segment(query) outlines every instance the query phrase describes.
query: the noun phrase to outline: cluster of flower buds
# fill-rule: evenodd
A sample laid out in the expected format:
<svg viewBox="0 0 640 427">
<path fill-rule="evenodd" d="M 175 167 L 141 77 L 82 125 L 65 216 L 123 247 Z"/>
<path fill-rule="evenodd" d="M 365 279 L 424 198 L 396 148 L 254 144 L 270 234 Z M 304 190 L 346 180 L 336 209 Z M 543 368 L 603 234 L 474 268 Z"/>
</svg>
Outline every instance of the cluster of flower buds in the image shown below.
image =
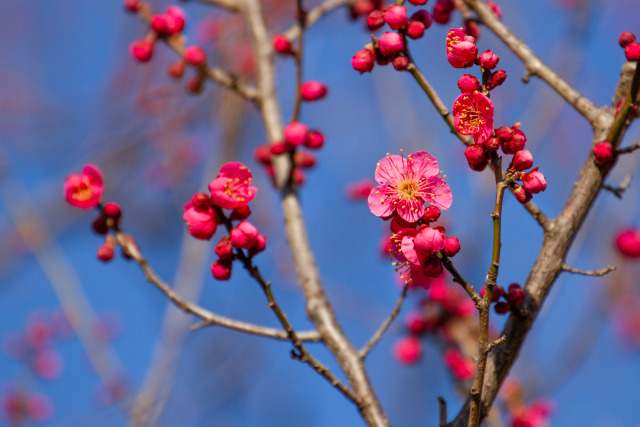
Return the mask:
<svg viewBox="0 0 640 427">
<path fill-rule="evenodd" d="M 618 232 L 615 239 L 615 246 L 620 253 L 626 257 L 631 258 L 640 258 L 640 229 L 634 228 L 630 228 Z"/>
<path fill-rule="evenodd" d="M 506 313 L 516 309 L 522 304 L 526 296 L 524 291 L 518 283 L 511 283 L 506 293 L 502 286 L 498 285 L 494 286 L 492 293 L 491 303 L 495 303 L 494 310 L 497 314 L 506 314 Z M 480 293 L 483 298 L 485 289 L 485 288 L 483 287 Z"/>
<path fill-rule="evenodd" d="M 53 406 L 51 401 L 46 395 L 36 392 L 32 392 L 25 389 L 16 384 L 3 384 L 3 389 L 0 395 L 0 417 L 5 421 L 7 425 L 14 426 L 30 425 L 34 422 L 44 422 L 51 418 L 53 411 Z"/>
<path fill-rule="evenodd" d="M 252 201 L 257 192 L 257 188 L 251 186 L 252 174 L 250 170 L 242 164 L 237 162 L 231 162 L 222 166 L 218 175 L 209 185 L 209 194 L 203 193 L 196 193 L 189 202 L 185 203 L 183 218 L 191 235 L 197 239 L 208 240 L 216 233 L 218 225 L 223 224 L 227 229 L 229 233 L 222 236 L 216 244 L 214 252 L 219 258 L 211 265 L 211 271 L 214 278 L 218 280 L 229 280 L 232 270 L 232 263 L 235 259 L 242 258 L 249 259 L 266 248 L 266 238 L 258 232 L 257 228 L 246 220 L 251 214 L 248 204 Z M 239 221 L 234 227 L 233 221 Z M 228 214 L 223 209 L 230 210 Z M 242 250 L 247 250 L 246 255 Z"/>
<path fill-rule="evenodd" d="M 92 224 L 92 230 L 99 235 L 105 236 L 105 242 L 97 249 L 97 258 L 104 262 L 110 261 L 114 257 L 116 241 L 113 236 L 107 235 L 111 231 L 118 231 L 122 213 L 118 204 L 111 202 L 101 205 L 101 198 L 103 190 L 103 178 L 101 172 L 96 165 L 89 164 L 84 167 L 81 173 L 69 175 L 66 179 L 64 185 L 64 196 L 67 203 L 76 208 L 85 209 L 96 208 L 99 210 L 99 214 Z M 128 256 L 124 252 L 123 255 Z"/>
<path fill-rule="evenodd" d="M 454 348 L 455 344 L 452 338 L 452 329 L 457 327 L 466 322 L 473 321 L 473 315 L 476 311 L 474 304 L 460 288 L 448 285 L 442 277 L 432 280 L 429 295 L 421 301 L 417 309 L 410 312 L 405 319 L 405 325 L 408 335 L 400 339 L 394 347 L 394 354 L 399 361 L 405 364 L 409 364 L 417 362 L 421 353 L 421 343 L 420 339 L 429 334 L 435 334 L 450 346 Z M 449 357 L 454 375 L 460 378 L 456 373 L 462 373 L 467 358 L 460 355 L 459 360 L 464 359 L 465 363 L 454 363 L 453 358 Z M 408 351 L 412 349 L 417 349 L 417 351 Z"/>
<path fill-rule="evenodd" d="M 502 399 L 510 418 L 509 426 L 514 427 L 544 427 L 549 425 L 550 418 L 554 410 L 554 405 L 552 401 L 543 397 L 527 403 L 521 385 L 517 379 L 510 377 L 504 385 L 502 391 Z"/>
<path fill-rule="evenodd" d="M 624 31 L 626 32 L 621 33 L 618 39 L 620 46 L 624 49 L 626 58 L 629 61 L 640 62 L 640 43 L 638 43 L 634 34 L 628 31 Z"/>
<path fill-rule="evenodd" d="M 149 62 L 153 55 L 155 44 L 158 40 L 172 39 L 179 43 L 186 23 L 186 15 L 180 7 L 173 5 L 169 5 L 163 14 L 152 14 L 149 20 L 149 30 L 144 38 L 133 42 L 130 46 L 130 53 L 133 58 L 141 62 Z M 196 73 L 188 79 L 186 86 L 188 92 L 196 94 L 202 92 L 206 78 L 206 65 L 207 59 L 206 54 L 200 46 L 190 46 L 183 49 L 182 58 L 171 64 L 168 68 L 168 74 L 175 79 L 182 78 L 188 64 L 196 69 Z M 140 0 L 125 0 L 124 6 L 129 11 L 146 15 L 150 13 L 150 5 Z"/>
<path fill-rule="evenodd" d="M 377 163 L 375 178 L 379 185 L 371 189 L 368 199 L 369 208 L 374 215 L 390 221 L 390 229 L 393 234 L 390 238 L 393 265 L 404 283 L 412 287 L 421 287 L 428 289 L 431 278 L 437 277 L 443 272 L 442 256 L 454 256 L 461 249 L 457 237 L 446 237 L 444 226 L 431 227 L 430 223 L 434 222 L 440 217 L 440 209 L 448 209 L 452 201 L 451 190 L 440 174 L 436 159 L 424 150 L 409 155 L 406 159 L 399 155 L 388 155 Z M 427 201 L 430 206 L 424 206 Z"/>
<path fill-rule="evenodd" d="M 304 146 L 309 149 L 314 150 L 320 149 L 324 144 L 325 139 L 323 133 L 315 129 L 309 129 L 305 124 L 298 122 L 292 122 L 286 126 L 283 132 L 283 141 L 279 141 L 269 145 L 259 145 L 254 152 L 254 156 L 257 161 L 265 166 L 267 176 L 274 177 L 274 172 L 271 160 L 271 155 L 292 155 L 294 165 L 291 176 L 294 182 L 298 185 L 303 185 L 306 179 L 303 169 L 313 168 L 316 164 L 316 158 L 312 152 L 299 149 Z"/>
</svg>

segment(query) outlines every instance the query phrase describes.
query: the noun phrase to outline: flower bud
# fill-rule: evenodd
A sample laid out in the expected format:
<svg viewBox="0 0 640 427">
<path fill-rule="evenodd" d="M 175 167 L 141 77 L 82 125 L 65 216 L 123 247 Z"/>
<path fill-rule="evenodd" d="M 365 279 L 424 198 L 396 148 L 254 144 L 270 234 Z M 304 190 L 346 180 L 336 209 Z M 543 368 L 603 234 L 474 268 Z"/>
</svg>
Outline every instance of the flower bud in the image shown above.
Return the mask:
<svg viewBox="0 0 640 427">
<path fill-rule="evenodd" d="M 504 314 L 510 311 L 510 307 L 508 302 L 503 301 L 499 301 L 501 302 L 497 302 L 494 306 L 494 311 L 498 314 Z"/>
<path fill-rule="evenodd" d="M 491 1 L 487 1 L 486 4 L 498 18 L 498 19 L 502 19 L 502 13 L 501 9 L 495 2 Z"/>
<path fill-rule="evenodd" d="M 392 64 L 395 70 L 400 71 L 404 71 L 407 69 L 408 65 L 408 58 L 403 56 L 398 56 L 393 59 Z"/>
<path fill-rule="evenodd" d="M 150 25 L 153 31 L 154 31 L 160 36 L 166 36 L 170 34 L 167 23 L 167 17 L 164 15 L 156 14 L 151 17 L 150 21 Z"/>
<path fill-rule="evenodd" d="M 488 50 L 479 55 L 479 63 L 482 68 L 486 70 L 490 70 L 494 69 L 497 65 L 499 61 L 499 57 L 490 50 Z"/>
<path fill-rule="evenodd" d="M 369 14 L 367 18 L 367 26 L 370 31 L 374 31 L 384 26 L 385 22 L 385 12 L 380 10 L 376 9 Z"/>
<path fill-rule="evenodd" d="M 481 84 L 478 78 L 472 75 L 468 74 L 464 74 L 457 82 L 458 86 L 462 93 L 469 93 L 477 91 L 481 89 Z"/>
<path fill-rule="evenodd" d="M 224 281 L 228 280 L 231 276 L 232 268 L 232 262 L 230 261 L 219 259 L 214 262 L 211 267 L 212 276 L 217 280 Z"/>
<path fill-rule="evenodd" d="M 431 325 L 429 323 L 423 316 L 419 311 L 413 311 L 408 313 L 405 319 L 405 325 L 408 330 L 413 334 L 421 334 L 427 331 Z"/>
<path fill-rule="evenodd" d="M 499 301 L 500 297 L 504 296 L 505 292 L 503 287 L 499 285 L 495 285 L 492 291 L 492 295 L 491 302 L 495 303 Z"/>
<path fill-rule="evenodd" d="M 142 8 L 142 4 L 141 0 L 124 0 L 124 5 L 125 9 L 131 12 L 137 12 Z"/>
<path fill-rule="evenodd" d="M 266 237 L 260 234 L 259 233 L 256 239 L 256 240 L 252 246 L 249 250 L 250 257 L 258 253 L 263 251 L 266 247 Z"/>
<path fill-rule="evenodd" d="M 115 253 L 114 246 L 107 243 L 105 243 L 98 248 L 97 253 L 97 257 L 100 261 L 105 262 L 111 261 L 114 257 Z"/>
<path fill-rule="evenodd" d="M 434 21 L 438 23 L 439 24 L 446 24 L 450 21 L 451 13 L 451 12 L 444 11 L 443 9 L 438 7 L 438 3 L 434 8 L 432 16 Z"/>
<path fill-rule="evenodd" d="M 384 15 L 384 19 L 391 29 L 395 30 L 403 28 L 407 25 L 408 21 L 406 7 L 399 5 L 394 5 L 387 10 Z"/>
<path fill-rule="evenodd" d="M 106 219 L 104 215 L 101 215 L 93 221 L 92 226 L 92 230 L 97 234 L 101 235 L 105 235 L 108 233 L 109 229 Z"/>
<path fill-rule="evenodd" d="M 501 146 L 502 149 L 505 154 L 514 154 L 519 151 L 523 150 L 527 143 L 527 139 L 524 133 L 519 128 L 518 130 L 519 123 L 511 128 L 512 134 L 512 138 L 507 142 L 502 143 Z"/>
<path fill-rule="evenodd" d="M 425 29 L 425 27 L 423 23 L 419 21 L 411 19 L 408 24 L 406 31 L 408 37 L 412 39 L 418 39 L 423 37 Z"/>
<path fill-rule="evenodd" d="M 278 53 L 288 55 L 293 54 L 293 45 L 283 34 L 279 34 L 273 37 L 273 44 L 274 50 Z"/>
<path fill-rule="evenodd" d="M 241 206 L 234 208 L 229 217 L 230 220 L 243 220 L 247 218 L 251 215 L 251 211 L 248 205 L 243 205 L 245 206 Z"/>
<path fill-rule="evenodd" d="M 393 348 L 393 352 L 398 361 L 406 365 L 416 363 L 422 356 L 422 348 L 419 339 L 414 336 L 410 335 L 403 338 L 396 342 Z"/>
<path fill-rule="evenodd" d="M 216 243 L 214 251 L 217 256 L 222 260 L 232 260 L 234 253 L 234 249 L 231 242 L 229 235 L 225 235 L 220 238 L 220 240 Z"/>
<path fill-rule="evenodd" d="M 502 142 L 510 142 L 513 136 L 513 132 L 511 128 L 504 126 L 503 126 L 496 129 L 495 132 L 496 137 Z"/>
<path fill-rule="evenodd" d="M 523 171 L 532 167 L 533 163 L 533 158 L 531 154 L 528 150 L 522 150 L 515 153 L 512 163 L 513 168 L 519 171 Z"/>
<path fill-rule="evenodd" d="M 484 169 L 488 163 L 488 159 L 486 158 L 486 154 L 485 150 L 483 146 L 479 144 L 475 144 L 467 147 L 464 153 L 469 165 L 473 170 L 480 171 Z"/>
<path fill-rule="evenodd" d="M 294 167 L 291 175 L 294 182 L 299 186 L 303 185 L 306 181 L 306 176 L 305 174 L 300 168 Z"/>
<path fill-rule="evenodd" d="M 235 228 L 231 230 L 230 234 L 231 242 L 232 246 L 239 249 L 248 249 L 254 244 L 258 234 L 258 230 L 250 223 L 246 221 L 242 221 L 237 224 Z"/>
<path fill-rule="evenodd" d="M 166 8 L 165 13 L 167 29 L 170 34 L 176 34 L 180 32 L 184 29 L 186 22 L 186 14 L 179 6 L 171 5 Z"/>
<path fill-rule="evenodd" d="M 392 218 L 390 225 L 390 229 L 392 233 L 398 233 L 403 230 L 408 228 L 413 229 L 415 229 L 415 224 L 407 222 L 399 216 L 397 215 Z"/>
<path fill-rule="evenodd" d="M 452 257 L 456 255 L 460 250 L 460 244 L 458 238 L 454 236 L 452 236 L 444 239 L 444 254 L 449 257 Z"/>
<path fill-rule="evenodd" d="M 186 85 L 186 89 L 189 94 L 196 95 L 202 93 L 204 89 L 205 84 L 205 80 L 203 76 L 199 75 L 195 75 L 190 77 L 187 81 Z"/>
<path fill-rule="evenodd" d="M 414 247 L 419 250 L 427 254 L 431 254 L 440 251 L 444 248 L 444 235 L 440 231 L 430 227 L 424 226 L 417 234 L 414 239 Z"/>
<path fill-rule="evenodd" d="M 512 283 L 509 287 L 506 297 L 511 307 L 516 307 L 520 305 L 524 300 L 526 295 L 524 291 L 518 283 Z"/>
<path fill-rule="evenodd" d="M 597 143 L 596 143 L 593 149 L 593 153 L 595 158 L 596 163 L 599 165 L 605 165 L 609 163 L 613 160 L 614 150 L 612 145 L 607 141 L 602 141 Z"/>
<path fill-rule="evenodd" d="M 417 6 L 420 6 L 426 4 L 428 0 L 408 0 L 410 4 Z"/>
<path fill-rule="evenodd" d="M 378 41 L 378 44 L 381 54 L 388 57 L 393 57 L 403 51 L 404 47 L 404 43 L 400 34 L 393 32 L 385 32 Z"/>
<path fill-rule="evenodd" d="M 500 141 L 498 138 L 494 137 L 489 137 L 491 138 L 486 139 L 483 143 L 484 148 L 488 151 L 494 152 L 498 150 L 501 146 Z"/>
<path fill-rule="evenodd" d="M 211 205 L 211 201 L 209 196 L 205 193 L 200 192 L 193 195 L 191 201 L 192 203 L 194 208 L 199 209 L 205 210 L 209 208 Z"/>
<path fill-rule="evenodd" d="M 129 50 L 131 56 L 140 62 L 148 62 L 151 58 L 153 54 L 154 46 L 154 42 L 144 39 L 135 41 L 130 45 Z"/>
<path fill-rule="evenodd" d="M 309 81 L 301 84 L 300 90 L 301 98 L 306 101 L 314 101 L 319 100 L 323 98 L 327 95 L 327 87 L 323 83 L 315 81 Z"/>
<path fill-rule="evenodd" d="M 183 76 L 185 71 L 186 65 L 185 61 L 183 59 L 179 59 L 171 64 L 168 68 L 168 73 L 171 77 L 175 79 L 179 79 Z"/>
<path fill-rule="evenodd" d="M 269 147 L 270 151 L 271 154 L 275 155 L 279 155 L 287 152 L 291 150 L 292 146 L 290 144 L 283 142 L 279 141 L 274 143 Z"/>
<path fill-rule="evenodd" d="M 433 205 L 430 205 L 425 208 L 425 211 L 423 215 L 423 219 L 427 222 L 429 223 L 437 221 L 441 214 L 441 212 L 439 208 Z"/>
<path fill-rule="evenodd" d="M 474 39 L 478 39 L 480 35 L 479 30 L 479 28 L 477 24 L 474 20 L 465 20 L 463 23 L 463 31 L 468 35 L 474 38 Z"/>
<path fill-rule="evenodd" d="M 292 122 L 286 126 L 283 132 L 284 142 L 288 143 L 293 146 L 298 146 L 303 145 L 307 137 L 308 130 L 307 126 L 299 122 Z"/>
<path fill-rule="evenodd" d="M 361 73 L 371 72 L 374 67 L 376 58 L 374 53 L 370 49 L 364 48 L 355 53 L 352 58 L 351 62 L 352 68 Z"/>
<path fill-rule="evenodd" d="M 316 130 L 310 130 L 307 135 L 304 144 L 307 148 L 313 149 L 317 149 L 321 148 L 324 144 L 325 140 L 324 135 L 320 131 Z"/>
<path fill-rule="evenodd" d="M 535 194 L 540 192 L 545 191 L 547 186 L 546 179 L 542 173 L 538 171 L 538 166 L 531 171 L 524 174 L 522 180 L 524 189 L 530 193 Z"/>
<path fill-rule="evenodd" d="M 413 20 L 421 22 L 424 26 L 424 30 L 428 29 L 432 24 L 433 19 L 430 13 L 426 10 L 418 10 L 412 15 L 410 19 Z"/>
<path fill-rule="evenodd" d="M 206 62 L 206 54 L 203 49 L 198 46 L 190 46 L 185 49 L 183 55 L 184 60 L 190 65 L 198 67 L 204 65 Z"/>
<path fill-rule="evenodd" d="M 118 204 L 113 202 L 109 202 L 104 205 L 103 212 L 106 217 L 115 220 L 113 221 L 118 221 L 121 217 L 121 210 Z"/>
<path fill-rule="evenodd" d="M 619 232 L 615 240 L 616 246 L 620 253 L 625 256 L 631 258 L 640 258 L 640 230 L 636 229 L 627 229 Z"/>
<path fill-rule="evenodd" d="M 270 156 L 271 152 L 269 145 L 264 144 L 257 147 L 254 152 L 254 157 L 256 161 L 265 165 L 271 164 L 271 160 Z"/>
<path fill-rule="evenodd" d="M 437 278 L 442 274 L 443 270 L 443 266 L 441 260 L 437 256 L 433 255 L 433 256 L 429 257 L 424 264 L 423 273 L 426 277 Z"/>
<path fill-rule="evenodd" d="M 294 162 L 295 166 L 302 168 L 313 168 L 316 164 L 316 157 L 308 151 L 297 151 L 294 156 Z"/>
<path fill-rule="evenodd" d="M 624 48 L 637 40 L 634 34 L 628 31 L 624 31 L 626 32 L 621 33 L 618 39 L 618 41 L 621 47 Z"/>
<path fill-rule="evenodd" d="M 627 60 L 630 61 L 636 62 L 640 61 L 640 44 L 637 42 L 633 42 L 625 47 L 625 55 Z"/>
<path fill-rule="evenodd" d="M 497 87 L 503 84 L 507 77 L 507 74 L 505 70 L 499 69 L 491 74 L 487 82 L 486 87 L 488 90 L 492 90 Z"/>
<path fill-rule="evenodd" d="M 515 183 L 514 188 L 514 194 L 516 198 L 520 203 L 525 204 L 529 202 L 532 198 L 532 194 L 527 191 L 521 186 Z"/>
</svg>

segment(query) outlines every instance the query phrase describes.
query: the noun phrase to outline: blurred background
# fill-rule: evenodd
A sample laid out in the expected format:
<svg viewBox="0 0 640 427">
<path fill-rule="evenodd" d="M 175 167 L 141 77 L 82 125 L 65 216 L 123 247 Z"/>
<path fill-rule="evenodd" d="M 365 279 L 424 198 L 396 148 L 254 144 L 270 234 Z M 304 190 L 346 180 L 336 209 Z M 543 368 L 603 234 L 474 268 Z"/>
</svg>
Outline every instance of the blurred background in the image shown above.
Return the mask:
<svg viewBox="0 0 640 427">
<path fill-rule="evenodd" d="M 95 258 L 104 238 L 90 231 L 96 212 L 70 208 L 61 196 L 64 179 L 90 162 L 101 167 L 105 182 L 104 201 L 117 201 L 123 210 L 123 228 L 134 236 L 155 272 L 187 298 L 219 314 L 264 325 L 278 326 L 258 286 L 237 265 L 229 282 L 216 282 L 210 275 L 214 241 L 197 241 L 186 233 L 181 209 L 196 191 L 204 191 L 222 164 L 234 159 L 250 167 L 259 191 L 252 205 L 252 221 L 268 239 L 267 250 L 255 258 L 265 277 L 272 281 L 276 297 L 298 331 L 310 328 L 285 239 L 279 197 L 252 152 L 267 140 L 259 117 L 251 105 L 208 81 L 202 95 L 186 95 L 184 83 L 167 77 L 166 68 L 178 57 L 160 43 L 150 63 L 138 64 L 128 53 L 129 43 L 145 36 L 146 25 L 117 1 L 86 2 L 71 0 L 49 2 L 1 1 L 0 52 L 0 385 L 3 425 L 96 426 L 127 425 L 132 418 L 163 426 L 363 426 L 356 408 L 311 369 L 289 357 L 290 344 L 213 327 L 188 331 L 195 320 L 171 308 L 164 296 L 148 283 L 137 265 L 118 256 L 106 265 Z M 491 219 L 494 190 L 492 173 L 469 170 L 460 145 L 410 75 L 377 65 L 371 74 L 360 75 L 349 66 L 352 55 L 370 41 L 370 32 L 342 6 L 308 29 L 305 40 L 304 79 L 322 81 L 330 88 L 327 99 L 302 105 L 301 121 L 324 132 L 327 144 L 317 152 L 317 166 L 308 171 L 300 194 L 309 232 L 325 288 L 345 329 L 356 346 L 362 346 L 390 312 L 400 293 L 392 267 L 380 249 L 389 225 L 371 214 L 365 201 L 349 197 L 349 184 L 373 178 L 375 163 L 389 152 L 429 150 L 437 159 L 453 192 L 453 205 L 438 222 L 459 238 L 463 249 L 454 261 L 459 271 L 479 290 L 490 263 Z M 603 278 L 562 274 L 556 282 L 511 374 L 510 395 L 498 400 L 491 425 L 513 425 L 512 401 L 517 393 L 525 406 L 544 398 L 553 408 L 550 425 L 631 426 L 640 423 L 637 407 L 637 381 L 640 376 L 640 262 L 621 257 L 612 245 L 617 231 L 640 226 L 637 153 L 622 158 L 609 180 L 616 187 L 631 174 L 631 184 L 621 200 L 603 191 L 569 253 L 568 262 L 576 268 L 597 269 L 613 264 L 619 269 Z M 536 2 L 501 2 L 503 21 L 543 59 L 597 105 L 609 105 L 625 58 L 616 38 L 624 30 L 639 33 L 640 11 L 636 0 L 545 0 Z M 521 122 L 530 150 L 548 181 L 548 189 L 533 199 L 551 218 L 560 211 L 592 144 L 589 124 L 538 79 L 523 84 L 524 67 L 501 43 L 481 26 L 478 50 L 493 49 L 510 78 L 492 93 L 496 127 Z M 422 358 L 407 365 L 394 356 L 394 344 L 407 336 L 404 317 L 429 294 L 420 288 L 410 293 L 400 316 L 366 361 L 371 379 L 394 426 L 438 425 L 438 395 L 447 399 L 450 418 L 458 412 L 465 383 L 442 359 L 448 340 L 435 333 L 421 336 Z M 180 5 L 187 12 L 187 40 L 204 47 L 213 63 L 252 82 L 251 50 L 241 20 L 209 5 L 189 1 Z M 542 230 L 513 197 L 507 195 L 504 208 L 503 250 L 499 284 L 524 283 L 541 244 Z M 450 68 L 444 51 L 446 31 L 463 23 L 456 11 L 447 25 L 435 25 L 410 45 L 417 63 L 448 106 L 459 94 L 456 81 L 465 71 Z M 285 119 L 293 112 L 294 68 L 291 58 L 278 58 L 278 91 Z M 269 24 L 274 35 L 292 26 L 295 2 L 268 0 Z M 309 344 L 310 350 L 342 378 L 339 368 L 321 345 Z M 623 147 L 640 140 L 638 126 L 631 127 Z M 493 328 L 499 332 L 506 317 L 492 314 Z M 169 3 L 153 0 L 152 9 L 162 12 Z"/>
</svg>

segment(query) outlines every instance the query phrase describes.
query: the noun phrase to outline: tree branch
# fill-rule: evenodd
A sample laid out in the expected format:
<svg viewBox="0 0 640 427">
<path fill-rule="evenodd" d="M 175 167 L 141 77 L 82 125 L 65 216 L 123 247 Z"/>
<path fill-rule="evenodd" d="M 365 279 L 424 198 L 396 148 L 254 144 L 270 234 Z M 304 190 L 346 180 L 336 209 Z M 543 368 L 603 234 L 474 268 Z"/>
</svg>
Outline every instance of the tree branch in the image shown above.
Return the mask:
<svg viewBox="0 0 640 427">
<path fill-rule="evenodd" d="M 438 252 L 437 255 L 440 259 L 445 269 L 451 273 L 454 282 L 459 284 L 471 298 L 475 304 L 477 309 L 480 310 L 482 305 L 482 299 L 478 293 L 474 289 L 460 274 L 455 267 L 450 259 L 441 252 Z"/>
<path fill-rule="evenodd" d="M 604 269 L 596 270 L 584 270 L 573 268 L 566 264 L 562 264 L 562 270 L 569 272 L 573 274 L 578 274 L 590 276 L 603 276 L 615 270 L 615 266 L 610 265 Z"/>
<path fill-rule="evenodd" d="M 622 155 L 631 153 L 635 151 L 636 150 L 640 149 L 640 142 L 638 142 L 633 145 L 622 149 L 619 149 L 617 152 L 618 155 Z"/>
<path fill-rule="evenodd" d="M 611 114 L 599 108 L 572 87 L 538 57 L 534 53 L 523 41 L 519 39 L 504 25 L 484 2 L 477 0 L 463 0 L 467 5 L 475 11 L 479 19 L 504 42 L 507 47 L 520 59 L 527 69 L 528 74 L 537 76 L 544 81 L 571 105 L 595 127 L 598 123 L 602 125 L 601 119 Z"/>
<path fill-rule="evenodd" d="M 338 7 L 351 4 L 354 0 L 325 0 L 307 13 L 306 18 L 305 28 L 309 27 L 316 22 L 326 14 Z M 298 24 L 295 24 L 281 34 L 291 41 L 298 37 L 301 29 Z"/>
<path fill-rule="evenodd" d="M 367 355 L 377 343 L 381 339 L 388 328 L 399 313 L 403 303 L 406 298 L 408 290 L 408 285 L 405 285 L 403 289 L 402 293 L 389 316 L 385 320 L 380 327 L 371 338 L 367 344 L 361 349 L 359 353 L 360 357 L 364 359 Z"/>
</svg>

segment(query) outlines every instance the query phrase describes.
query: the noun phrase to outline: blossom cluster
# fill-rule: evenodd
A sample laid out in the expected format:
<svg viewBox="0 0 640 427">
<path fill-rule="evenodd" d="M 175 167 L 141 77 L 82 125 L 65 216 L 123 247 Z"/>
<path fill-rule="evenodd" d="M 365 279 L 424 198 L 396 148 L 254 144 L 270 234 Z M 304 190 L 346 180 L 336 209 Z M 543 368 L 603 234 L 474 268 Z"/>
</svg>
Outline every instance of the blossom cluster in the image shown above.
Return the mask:
<svg viewBox="0 0 640 427">
<path fill-rule="evenodd" d="M 124 5 L 125 9 L 134 13 L 138 13 L 144 17 L 149 16 L 149 28 L 144 38 L 134 41 L 129 48 L 130 55 L 139 62 L 149 62 L 153 55 L 156 42 L 160 40 L 172 41 L 182 46 L 183 31 L 186 24 L 186 15 L 180 7 L 173 5 L 168 6 L 163 14 L 151 14 L 150 5 L 140 0 L 125 0 Z M 194 45 L 181 49 L 181 58 L 173 63 L 168 68 L 168 74 L 175 79 L 182 78 L 188 65 L 195 69 L 195 74 L 188 79 L 186 87 L 190 93 L 200 93 L 203 89 L 207 74 L 206 64 L 207 58 L 205 51 L 200 47 Z"/>
<path fill-rule="evenodd" d="M 257 188 L 251 185 L 252 173 L 246 166 L 237 162 L 231 162 L 222 166 L 217 177 L 209 185 L 209 194 L 203 193 L 197 193 L 184 206 L 183 218 L 186 223 L 189 234 L 198 239 L 207 240 L 211 239 L 216 232 L 219 224 L 223 224 L 228 229 L 228 234 L 223 235 L 216 244 L 214 251 L 218 258 L 211 266 L 211 271 L 214 278 L 218 280 L 227 280 L 231 277 L 233 261 L 240 256 L 250 258 L 266 248 L 266 238 L 258 232 L 257 228 L 246 220 L 251 214 L 248 204 L 252 201 L 257 192 Z M 232 210 L 228 215 L 223 210 Z M 234 227 L 232 221 L 239 221 Z M 244 254 L 243 250 L 248 250 L 248 255 Z"/>
<path fill-rule="evenodd" d="M 523 303 L 526 296 L 524 291 L 518 283 L 513 283 L 509 285 L 507 292 L 501 285 L 495 285 L 492 291 L 491 303 L 494 303 L 494 311 L 498 314 L 505 314 L 516 309 Z M 484 298 L 485 287 L 481 289 L 480 295 Z"/>
<path fill-rule="evenodd" d="M 457 237 L 446 237 L 444 226 L 431 227 L 431 223 L 437 221 L 441 213 L 440 209 L 448 209 L 452 202 L 451 190 L 440 174 L 437 160 L 426 151 L 419 151 L 406 157 L 399 155 L 388 155 L 377 163 L 375 178 L 379 185 L 371 189 L 368 198 L 369 209 L 374 215 L 390 221 L 390 228 L 393 234 L 390 238 L 390 251 L 393 256 L 395 268 L 403 282 L 413 287 L 417 286 L 428 289 L 431 278 L 439 277 L 443 270 L 441 256 L 454 256 L 461 249 Z"/>
<path fill-rule="evenodd" d="M 635 34 L 628 31 L 624 31 L 626 32 L 621 33 L 618 39 L 619 44 L 624 50 L 627 61 L 640 62 L 640 44 L 636 39 Z"/>
</svg>

